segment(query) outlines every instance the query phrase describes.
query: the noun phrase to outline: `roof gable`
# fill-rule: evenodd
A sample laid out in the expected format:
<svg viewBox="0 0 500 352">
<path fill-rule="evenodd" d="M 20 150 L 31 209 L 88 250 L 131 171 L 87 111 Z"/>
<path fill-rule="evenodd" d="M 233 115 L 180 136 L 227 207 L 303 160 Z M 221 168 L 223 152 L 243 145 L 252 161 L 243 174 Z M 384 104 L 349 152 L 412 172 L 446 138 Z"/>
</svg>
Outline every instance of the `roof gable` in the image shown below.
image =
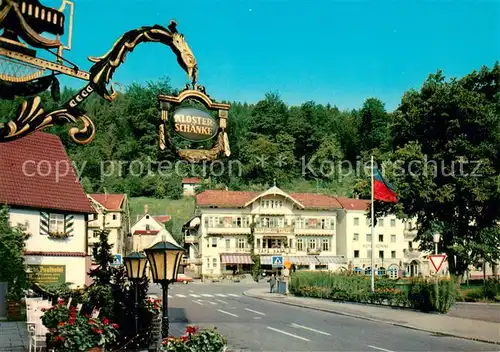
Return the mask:
<svg viewBox="0 0 500 352">
<path fill-rule="evenodd" d="M 79 213 L 95 213 L 93 206 L 84 191 L 77 177 L 71 162 L 58 136 L 41 132 L 36 132 L 23 138 L 5 143 L 0 143 L 0 204 L 7 204 L 11 206 L 27 207 L 41 209 L 45 209 Z"/>
<path fill-rule="evenodd" d="M 245 207 L 256 201 L 261 198 L 272 195 L 273 196 L 278 195 L 290 200 L 296 205 L 300 208 L 304 209 L 304 205 L 277 187 L 275 186 L 274 186 L 269 189 L 257 195 L 257 196 L 245 203 Z"/>
<path fill-rule="evenodd" d="M 126 196 L 125 194 L 89 194 L 89 196 L 107 210 L 110 211 L 121 211 L 125 200 Z"/>
</svg>

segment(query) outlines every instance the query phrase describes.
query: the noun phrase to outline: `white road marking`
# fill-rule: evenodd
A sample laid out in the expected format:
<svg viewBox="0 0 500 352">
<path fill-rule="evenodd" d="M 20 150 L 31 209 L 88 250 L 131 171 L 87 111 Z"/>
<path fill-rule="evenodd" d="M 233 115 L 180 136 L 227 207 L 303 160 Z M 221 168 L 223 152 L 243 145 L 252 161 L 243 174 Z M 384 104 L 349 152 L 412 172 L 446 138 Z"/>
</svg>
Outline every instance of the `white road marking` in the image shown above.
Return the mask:
<svg viewBox="0 0 500 352">
<path fill-rule="evenodd" d="M 246 310 L 250 312 L 254 312 L 253 313 L 265 316 L 267 314 L 260 312 L 247 308 L 243 308 Z"/>
<path fill-rule="evenodd" d="M 238 317 L 238 315 L 233 314 L 219 309 L 217 310 L 220 312 L 234 317 Z"/>
<path fill-rule="evenodd" d="M 254 317 L 252 318 L 258 320 L 259 319 L 263 319 L 260 317 Z"/>
<path fill-rule="evenodd" d="M 222 300 L 217 299 L 215 300 L 224 304 L 229 304 L 227 302 Z"/>
<path fill-rule="evenodd" d="M 215 297 L 213 295 L 209 294 L 200 294 L 204 297 Z"/>
<path fill-rule="evenodd" d="M 177 297 L 185 298 L 186 296 L 182 294 L 176 294 Z"/>
<path fill-rule="evenodd" d="M 321 331 L 311 328 L 297 324 L 293 323 L 291 324 L 289 324 L 293 327 L 300 328 L 311 331 L 321 334 L 329 336 L 331 336 L 331 334 Z"/>
<path fill-rule="evenodd" d="M 170 295 L 168 295 L 168 298 L 174 298 Z"/>
<path fill-rule="evenodd" d="M 200 302 L 196 301 L 193 300 L 193 302 L 202 306 L 204 305 Z"/>
<path fill-rule="evenodd" d="M 193 290 L 189 290 L 190 293 L 194 293 L 194 291 Z"/>
<path fill-rule="evenodd" d="M 235 297 L 239 297 L 239 295 L 233 294 L 228 294 L 228 296 Z"/>
<path fill-rule="evenodd" d="M 196 294 L 190 294 L 191 297 L 199 298 L 200 296 Z"/>
<path fill-rule="evenodd" d="M 275 331 L 283 334 L 286 335 L 299 339 L 305 341 L 310 341 L 310 340 L 293 334 L 289 333 L 288 332 L 273 328 L 268 326 L 267 329 Z"/>
<path fill-rule="evenodd" d="M 212 305 L 217 305 L 217 303 L 210 301 L 207 302 L 210 303 Z"/>
<path fill-rule="evenodd" d="M 368 347 L 378 350 L 386 352 L 396 352 L 394 351 L 378 347 L 371 345 L 367 345 Z"/>
<path fill-rule="evenodd" d="M 221 297 L 228 297 L 224 294 L 215 294 L 216 296 Z"/>
</svg>

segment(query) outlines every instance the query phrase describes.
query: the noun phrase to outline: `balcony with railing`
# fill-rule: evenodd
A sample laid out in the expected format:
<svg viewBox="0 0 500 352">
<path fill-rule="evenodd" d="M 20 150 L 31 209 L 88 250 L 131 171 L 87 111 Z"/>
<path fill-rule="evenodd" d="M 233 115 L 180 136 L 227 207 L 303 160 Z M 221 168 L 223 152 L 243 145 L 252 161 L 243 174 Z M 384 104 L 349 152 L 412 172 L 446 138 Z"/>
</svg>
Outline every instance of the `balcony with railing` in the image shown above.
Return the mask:
<svg viewBox="0 0 500 352">
<path fill-rule="evenodd" d="M 422 252 L 412 248 L 408 249 L 404 249 L 403 252 L 405 260 L 411 261 L 412 260 L 420 258 Z"/>
<path fill-rule="evenodd" d="M 258 227 L 259 225 L 255 228 L 255 234 L 270 235 L 278 235 L 282 236 L 291 235 L 293 234 L 293 228 L 290 226 L 278 226 Z"/>
</svg>

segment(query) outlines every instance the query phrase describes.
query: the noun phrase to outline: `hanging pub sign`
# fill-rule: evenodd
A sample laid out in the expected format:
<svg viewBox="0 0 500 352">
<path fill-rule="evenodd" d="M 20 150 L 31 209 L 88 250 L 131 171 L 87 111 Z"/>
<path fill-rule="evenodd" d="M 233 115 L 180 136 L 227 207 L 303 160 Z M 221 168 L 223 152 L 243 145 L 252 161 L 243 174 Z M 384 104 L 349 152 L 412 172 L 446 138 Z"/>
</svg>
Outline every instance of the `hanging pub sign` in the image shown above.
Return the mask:
<svg viewBox="0 0 500 352">
<path fill-rule="evenodd" d="M 205 92 L 204 88 L 199 85 L 193 85 L 194 89 L 189 85 L 177 96 L 159 95 L 161 118 L 159 129 L 160 149 L 164 150 L 168 147 L 181 158 L 187 161 L 196 163 L 218 159 L 221 155 L 230 156 L 229 142 L 227 132 L 227 122 L 229 105 L 214 102 Z M 173 133 L 191 142 L 202 142 L 215 139 L 213 147 L 209 149 L 180 149 L 176 147 L 173 138 Z M 182 106 L 181 105 L 191 101 L 201 104 L 204 109 Z"/>
</svg>

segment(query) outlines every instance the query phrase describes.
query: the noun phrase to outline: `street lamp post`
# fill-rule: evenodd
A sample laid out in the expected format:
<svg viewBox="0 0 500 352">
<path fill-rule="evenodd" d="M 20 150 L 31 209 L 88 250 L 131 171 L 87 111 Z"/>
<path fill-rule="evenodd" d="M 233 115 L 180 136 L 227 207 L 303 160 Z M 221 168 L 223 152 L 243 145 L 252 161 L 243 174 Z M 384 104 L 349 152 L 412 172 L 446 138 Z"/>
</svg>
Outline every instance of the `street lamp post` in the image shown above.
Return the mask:
<svg viewBox="0 0 500 352">
<path fill-rule="evenodd" d="M 172 243 L 165 241 L 161 241 L 149 248 L 145 249 L 145 252 L 150 265 L 154 283 L 160 283 L 162 287 L 163 302 L 162 321 L 162 339 L 169 336 L 168 300 L 168 285 L 176 280 L 182 255 L 185 251 L 184 248 Z"/>
<path fill-rule="evenodd" d="M 435 245 L 435 253 L 437 256 L 438 252 L 438 244 L 440 240 L 441 236 L 440 234 L 434 234 L 433 237 L 433 241 Z"/>
<path fill-rule="evenodd" d="M 127 256 L 123 258 L 128 278 L 134 282 L 135 290 L 135 332 L 137 337 L 139 333 L 138 314 L 138 290 L 139 282 L 145 275 L 145 271 L 147 262 L 147 258 L 144 253 L 140 252 L 132 252 Z"/>
</svg>

